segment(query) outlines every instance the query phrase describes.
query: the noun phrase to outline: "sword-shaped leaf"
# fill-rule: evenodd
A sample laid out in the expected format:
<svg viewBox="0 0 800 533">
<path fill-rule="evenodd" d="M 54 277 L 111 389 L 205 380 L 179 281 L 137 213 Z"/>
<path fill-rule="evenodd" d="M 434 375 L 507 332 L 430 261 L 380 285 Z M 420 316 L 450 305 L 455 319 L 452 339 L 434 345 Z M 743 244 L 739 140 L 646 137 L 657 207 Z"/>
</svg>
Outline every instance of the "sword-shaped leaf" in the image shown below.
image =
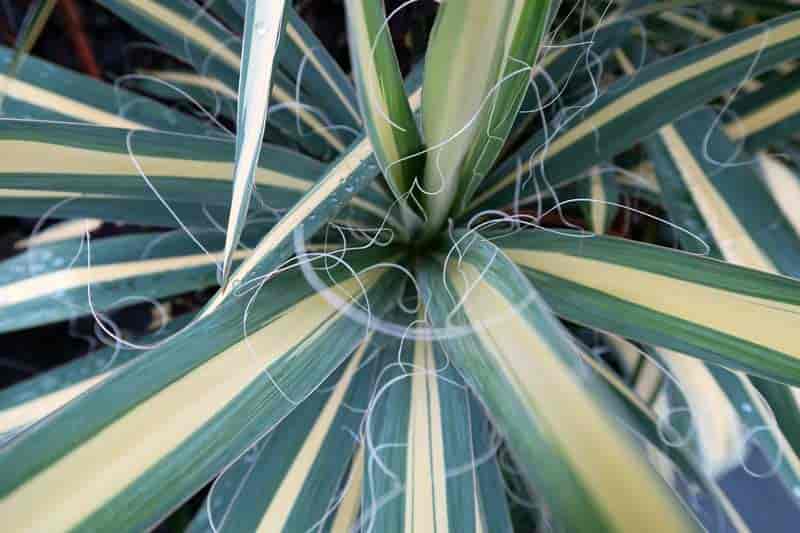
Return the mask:
<svg viewBox="0 0 800 533">
<path fill-rule="evenodd" d="M 698 46 L 651 64 L 613 84 L 604 94 L 590 100 L 590 105 L 577 111 L 554 136 L 552 131 L 539 132 L 491 176 L 469 206 L 470 211 L 488 207 L 510 206 L 517 199 L 522 202 L 535 195 L 531 185 L 518 192 L 516 188 L 518 176 L 536 172 L 553 186 L 574 178 L 592 166 L 608 159 L 699 105 L 705 103 L 729 88 L 737 86 L 746 76 L 763 72 L 800 54 L 800 15 L 794 14 L 775 19 L 760 25 L 735 32 L 722 39 Z"/>
<path fill-rule="evenodd" d="M 488 423 L 481 407 L 471 400 L 471 394 L 456 370 L 451 366 L 438 343 L 423 339 L 404 339 L 401 352 L 395 354 L 393 365 L 385 367 L 365 425 L 364 492 L 360 523 L 362 530 L 391 532 L 420 531 L 456 532 L 511 531 L 507 504 L 490 491 L 497 488 L 496 467 L 492 459 L 494 452 L 486 435 Z"/>
<path fill-rule="evenodd" d="M 668 531 L 694 531 L 700 527 L 643 457 L 642 451 L 624 431 L 615 414 L 623 409 L 602 381 L 587 369 L 577 353 L 578 348 L 522 273 L 494 246 L 477 236 L 460 241 L 459 256 L 446 264 L 428 269 L 422 282 L 431 290 L 433 323 L 439 328 L 455 328 L 443 341 L 450 359 L 483 400 L 499 431 L 504 435 L 516 462 L 568 531 L 640 531 L 655 522 Z M 637 505 L 630 506 L 629 489 L 638 494 Z"/>
<path fill-rule="evenodd" d="M 236 152 L 230 210 L 227 226 L 225 247 L 221 273 L 221 284 L 227 283 L 232 263 L 246 220 L 255 180 L 254 176 L 258 165 L 267 117 L 269 99 L 263 96 L 271 92 L 273 71 L 282 32 L 286 0 L 252 0 L 247 3 L 242 59 L 242 68 L 240 72 L 237 114 Z"/>
<path fill-rule="evenodd" d="M 128 347 L 123 344 L 116 344 L 95 351 L 53 369 L 44 372 L 0 391 L 0 444 L 18 433 L 28 426 L 42 419 L 56 411 L 73 399 L 110 376 L 114 370 L 128 363 L 143 353 L 142 349 Z M 194 316 L 193 314 L 172 319 L 157 332 L 136 338 L 132 343 L 142 346 L 156 343 L 186 327 Z"/>
<path fill-rule="evenodd" d="M 0 117 L 8 118 L 79 122 L 115 128 L 136 129 L 153 129 L 194 134 L 207 134 L 215 132 L 213 127 L 151 99 L 71 71 L 34 57 L 27 57 L 17 68 L 14 77 L 0 72 L 0 93 L 3 97 Z M 13 62 L 13 50 L 0 46 L 0 71 L 8 69 Z"/>
<path fill-rule="evenodd" d="M 730 105 L 731 121 L 725 125 L 725 131 L 733 140 L 744 141 L 747 149 L 754 152 L 772 146 L 779 146 L 795 133 L 800 122 L 800 71 L 776 79 L 755 92 L 739 95 Z"/>
<path fill-rule="evenodd" d="M 385 15 L 383 3 L 370 0 L 346 0 L 348 31 L 353 68 L 358 91 L 359 102 L 366 130 L 387 183 L 394 195 L 404 206 L 404 214 L 410 221 L 417 217 L 407 211 L 408 194 L 414 181 L 421 181 L 424 157 L 418 155 L 422 150 L 422 142 L 406 92 Z"/>
<path fill-rule="evenodd" d="M 769 272 L 797 276 L 800 256 L 800 239 L 795 229 L 788 220 L 782 217 L 773 192 L 752 166 L 740 160 L 737 147 L 716 125 L 716 114 L 704 109 L 662 129 L 645 143 L 656 166 L 656 173 L 665 193 L 664 200 L 670 215 L 677 224 L 685 224 L 689 218 L 702 229 L 717 256 L 733 263 Z M 731 397 L 733 405 L 750 405 L 740 416 L 758 425 L 749 427 L 755 439 L 767 449 L 779 454 L 783 468 L 781 478 L 791 491 L 800 484 L 800 463 L 794 450 L 800 450 L 800 421 L 794 390 L 774 382 L 711 368 L 711 372 Z M 762 412 L 753 420 L 753 410 L 764 411 L 762 394 L 773 408 L 777 421 L 776 425 Z"/>
<path fill-rule="evenodd" d="M 201 487 L 285 417 L 314 390 L 365 340 L 365 327 L 345 315 L 355 306 L 365 306 L 379 317 L 388 310 L 397 295 L 397 281 L 387 269 L 372 270 L 357 277 L 342 267 L 329 270 L 331 287 L 316 292 L 298 272 L 285 273 L 269 283 L 268 295 L 230 299 L 221 311 L 205 317 L 162 346 L 144 354 L 53 415 L 20 434 L 0 453 L 2 512 L 9 529 L 40 529 L 39 520 L 49 529 L 147 529 Z M 349 258 L 355 271 L 386 257 L 367 252 Z M 56 486 L 61 497 L 46 515 L 37 511 L 44 493 L 50 495 Z"/>
<path fill-rule="evenodd" d="M 203 311 L 209 314 L 232 293 L 235 286 L 270 273 L 295 252 L 295 241 L 303 242 L 336 216 L 359 191 L 366 190 L 368 186 L 379 174 L 380 170 L 370 140 L 363 134 L 346 152 L 330 165 L 324 175 L 292 208 L 261 241 L 250 256 L 233 274 L 229 283 L 219 291 Z M 382 230 L 384 221 L 401 232 L 403 227 L 397 222 L 391 223 L 393 215 L 389 208 L 380 226 Z M 409 99 L 413 106 L 421 100 L 418 87 L 411 95 Z"/>
<path fill-rule="evenodd" d="M 791 333 L 800 325 L 800 282 L 781 276 L 774 275 L 671 249 L 619 239 L 598 236 L 594 237 L 563 231 L 557 233 L 525 231 L 498 241 L 507 255 L 520 266 L 556 313 L 573 321 L 652 345 L 662 346 L 719 364 L 794 385 L 800 385 L 800 353 Z"/>
<path fill-rule="evenodd" d="M 337 531 L 324 525 L 339 512 L 340 503 L 352 492 L 358 497 L 361 491 L 359 484 L 340 486 L 347 481 L 350 468 L 361 468 L 358 437 L 362 420 L 377 376 L 396 349 L 397 340 L 378 339 L 378 334 L 365 341 L 343 366 L 333 374 L 277 427 L 251 450 L 223 472 L 212 488 L 188 533 L 244 531 L 285 532 L 304 531 Z"/>
</svg>

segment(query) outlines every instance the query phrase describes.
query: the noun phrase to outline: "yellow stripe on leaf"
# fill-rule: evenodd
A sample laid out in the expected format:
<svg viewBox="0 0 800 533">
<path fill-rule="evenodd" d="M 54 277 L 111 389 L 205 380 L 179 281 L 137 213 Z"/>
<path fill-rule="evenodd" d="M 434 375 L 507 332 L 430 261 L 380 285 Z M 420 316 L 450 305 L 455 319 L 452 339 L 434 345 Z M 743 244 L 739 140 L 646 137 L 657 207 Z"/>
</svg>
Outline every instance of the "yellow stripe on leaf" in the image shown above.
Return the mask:
<svg viewBox="0 0 800 533">
<path fill-rule="evenodd" d="M 217 57 L 230 68 L 238 72 L 240 67 L 240 58 L 238 54 L 233 52 L 227 47 L 227 43 L 223 42 L 217 37 L 204 30 L 190 20 L 175 12 L 152 0 L 126 0 L 128 7 L 145 15 L 160 25 L 168 27 L 205 50 L 210 54 Z"/>
<path fill-rule="evenodd" d="M 324 324 L 340 312 L 326 300 L 332 296 L 323 292 L 315 294 L 296 304 L 261 330 L 250 333 L 247 339 L 233 345 L 136 406 L 7 495 L 0 503 L 0 513 L 4 518 L 4 526 L 13 531 L 62 531 L 74 527 L 175 449 L 196 432 L 256 379 L 263 379 L 264 371 L 300 343 L 325 331 Z M 352 278 L 328 290 L 344 291 L 355 296 L 360 295 L 359 284 Z M 49 504 L 48 513 L 41 513 L 41 494 L 60 494 Z M 361 280 L 367 287 L 376 282 L 381 274 L 375 271 L 362 276 Z"/>
<path fill-rule="evenodd" d="M 139 123 L 75 100 L 61 94 L 47 90 L 19 79 L 0 74 L 0 88 L 6 96 L 40 108 L 48 110 L 74 119 L 78 121 L 86 122 L 102 126 L 127 129 L 151 129 Z M 13 153 L 4 150 L 4 156 Z"/>
<path fill-rule="evenodd" d="M 406 533 L 424 531 L 449 532 L 447 504 L 445 456 L 439 395 L 438 389 L 439 385 L 432 345 L 429 341 L 421 340 L 415 343 L 408 434 L 405 518 L 404 523 Z"/>
<path fill-rule="evenodd" d="M 90 149 L 38 141 L 0 140 L 0 150 L 4 155 L 0 176 L 4 173 L 17 174 L 76 174 L 90 176 L 122 176 L 139 175 L 136 162 L 147 176 L 165 176 L 189 179 L 202 179 L 230 182 L 233 165 L 231 161 L 221 161 L 139 155 L 135 152 L 135 135 L 133 141 L 133 154 Z M 269 185 L 302 192 L 307 191 L 314 183 L 269 169 L 259 168 L 256 173 L 256 184 Z"/>
<path fill-rule="evenodd" d="M 106 264 L 82 267 L 73 267 L 39 275 L 6 285 L 0 286 L 0 306 L 8 306 L 75 288 L 121 280 L 128 278 L 213 265 L 221 259 L 222 253 L 196 254 L 183 256 Z M 236 260 L 249 256 L 249 251 L 236 251 Z"/>
<path fill-rule="evenodd" d="M 356 352 L 351 358 L 342 376 L 329 397 L 317 420 L 312 428 L 274 495 L 258 526 L 257 533 L 272 533 L 284 529 L 295 502 L 309 476 L 311 470 L 323 444 L 325 438 L 332 429 L 333 423 L 362 360 L 370 339 L 364 340 Z"/>
<path fill-rule="evenodd" d="M 800 197 L 800 179 L 784 164 L 774 157 L 767 154 L 760 154 L 758 158 L 760 165 L 760 173 L 761 177 L 781 211 L 796 233 L 800 235 Z"/>
<path fill-rule="evenodd" d="M 752 239 L 736 215 L 714 186 L 674 126 L 670 125 L 660 129 L 659 134 L 670 153 L 675 164 L 681 173 L 684 181 L 693 199 L 726 259 L 733 263 L 769 272 L 775 272 L 775 266 Z"/>
<path fill-rule="evenodd" d="M 502 179 L 473 200 L 472 206 L 478 205 L 501 190 L 513 185 L 518 173 L 526 173 L 544 160 L 556 156 L 574 144 L 595 133 L 600 128 L 658 95 L 662 94 L 685 82 L 744 58 L 762 51 L 765 46 L 774 47 L 797 38 L 800 33 L 800 20 L 793 20 L 771 28 L 768 32 L 756 35 L 702 60 L 694 62 L 641 85 L 627 94 L 592 113 L 587 114 L 577 125 L 554 139 L 540 155 L 524 163 L 521 167 Z"/>
<path fill-rule="evenodd" d="M 793 337 L 785 335 L 787 331 L 796 331 L 800 321 L 800 307 L 793 305 L 739 294 L 721 289 L 613 263 L 556 252 L 510 249 L 505 251 L 507 256 L 520 265 L 565 280 L 573 282 L 636 305 L 730 335 L 794 357 L 800 357 L 800 347 Z"/>
<path fill-rule="evenodd" d="M 646 532 L 655 522 L 665 531 L 683 531 L 692 530 L 686 518 L 679 512 L 646 462 L 638 458 L 640 453 L 587 392 L 573 370 L 563 363 L 551 344 L 530 326 L 499 291 L 481 279 L 481 272 L 471 264 L 465 263 L 449 276 L 460 297 L 465 297 L 463 308 L 481 343 L 492 356 L 509 385 L 531 410 L 530 415 L 552 445 L 558 448 L 580 480 L 582 486 L 617 531 Z M 626 488 L 624 494 L 637 494 L 636 505 L 631 505 L 630 499 L 617 490 L 623 478 Z"/>
<path fill-rule="evenodd" d="M 725 126 L 725 132 L 732 140 L 740 140 L 746 138 L 777 124 L 794 115 L 800 113 L 800 90 L 790 93 L 765 105 L 756 109 L 750 113 L 738 117 L 732 122 Z"/>
</svg>

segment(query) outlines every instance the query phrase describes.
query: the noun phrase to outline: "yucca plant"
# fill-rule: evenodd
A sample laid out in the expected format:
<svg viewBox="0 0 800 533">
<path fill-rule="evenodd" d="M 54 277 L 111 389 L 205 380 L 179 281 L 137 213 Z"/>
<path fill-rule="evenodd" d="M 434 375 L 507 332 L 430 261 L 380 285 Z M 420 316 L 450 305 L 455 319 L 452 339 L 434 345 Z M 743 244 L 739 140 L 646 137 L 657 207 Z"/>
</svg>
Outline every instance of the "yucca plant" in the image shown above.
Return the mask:
<svg viewBox="0 0 800 533">
<path fill-rule="evenodd" d="M 380 0 L 345 0 L 353 84 L 286 0 L 97 0 L 172 55 L 174 67 L 128 73 L 109 85 L 26 55 L 37 31 L 23 35 L 18 48 L 0 50 L 3 119 L 0 123 L 0 214 L 63 221 L 18 244 L 24 251 L 0 264 L 0 332 L 11 332 L 91 315 L 107 346 L 0 392 L 0 514 L 3 531 L 145 531 L 180 509 L 197 515 L 165 526 L 168 531 L 501 532 L 553 527 L 565 531 L 746 531 L 748 527 L 717 483 L 720 475 L 737 464 L 747 466 L 746 451 L 756 445 L 770 461 L 770 470 L 753 474 L 777 478 L 792 498 L 800 498 L 800 418 L 795 387 L 800 383 L 800 197 L 795 129 L 800 122 L 800 16 L 784 1 L 560 3 L 554 0 L 450 0 L 440 3 L 424 55 L 404 78 L 389 29 L 390 16 Z M 160 328 L 143 337 L 125 336 L 111 312 L 144 301 L 158 311 Z M 175 317 L 168 307 L 174 296 L 219 286 L 203 307 Z M 100 238 L 93 232 L 103 220 L 153 229 Z M 52 11 L 52 2 L 34 5 L 32 28 Z"/>
</svg>

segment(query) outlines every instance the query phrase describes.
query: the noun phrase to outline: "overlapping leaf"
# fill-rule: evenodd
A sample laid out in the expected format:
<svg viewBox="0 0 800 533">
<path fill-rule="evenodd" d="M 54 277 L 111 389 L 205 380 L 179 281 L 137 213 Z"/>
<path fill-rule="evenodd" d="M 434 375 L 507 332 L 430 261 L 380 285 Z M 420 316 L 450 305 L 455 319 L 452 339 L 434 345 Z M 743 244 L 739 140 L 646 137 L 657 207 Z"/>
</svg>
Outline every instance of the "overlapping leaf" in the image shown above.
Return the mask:
<svg viewBox="0 0 800 533">
<path fill-rule="evenodd" d="M 576 322 L 653 345 L 662 346 L 716 363 L 794 385 L 800 384 L 800 354 L 791 333 L 798 325 L 797 309 L 800 302 L 800 282 L 781 276 L 769 274 L 666 248 L 613 238 L 575 234 L 525 231 L 503 239 L 499 243 L 506 254 L 520 266 L 556 313 Z"/>
<path fill-rule="evenodd" d="M 526 177 L 534 171 L 552 186 L 571 179 L 625 149 L 698 105 L 706 102 L 726 89 L 736 86 L 749 75 L 760 73 L 800 54 L 800 16 L 788 15 L 760 25 L 735 32 L 724 38 L 699 46 L 644 67 L 633 75 L 619 80 L 603 94 L 586 102 L 566 120 L 562 120 L 560 130 L 554 135 L 552 131 L 541 131 L 491 175 L 470 205 L 471 210 L 490 205 L 497 207 L 527 201 L 536 195 Z M 521 176 L 527 186 L 516 190 Z"/>
<path fill-rule="evenodd" d="M 246 305 L 251 298 L 228 299 L 224 309 L 205 318 L 168 343 L 141 356 L 43 422 L 27 430 L 12 441 L 0 455 L 4 475 L 0 489 L 5 524 L 12 529 L 37 528 L 40 521 L 48 528 L 125 529 L 146 529 L 241 454 L 297 406 L 365 339 L 365 326 L 354 322 L 343 313 L 359 304 L 378 314 L 385 312 L 397 293 L 389 270 L 372 270 L 357 278 L 342 268 L 329 271 L 334 287 L 316 293 L 299 272 L 286 274 L 271 282 L 268 292 Z M 57 482 L 62 498 L 45 516 L 37 511 L 43 494 L 50 493 Z M 356 269 L 376 262 L 374 252 L 350 259 Z M 335 296 L 345 303 L 341 308 L 328 300 Z"/>
<path fill-rule="evenodd" d="M 639 531 L 655 521 L 669 531 L 691 531 L 698 527 L 647 463 L 630 437 L 622 431 L 614 415 L 620 408 L 602 381 L 584 371 L 577 348 L 521 273 L 492 245 L 475 237 L 460 241 L 459 255 L 461 260 L 443 266 L 450 292 L 444 287 L 438 266 L 425 274 L 424 283 L 431 288 L 433 324 L 441 328 L 467 326 L 472 333 L 451 333 L 444 342 L 450 359 L 482 397 L 520 466 L 565 527 L 571 531 Z M 620 482 L 640 495 L 634 507 L 618 488 Z"/>
</svg>

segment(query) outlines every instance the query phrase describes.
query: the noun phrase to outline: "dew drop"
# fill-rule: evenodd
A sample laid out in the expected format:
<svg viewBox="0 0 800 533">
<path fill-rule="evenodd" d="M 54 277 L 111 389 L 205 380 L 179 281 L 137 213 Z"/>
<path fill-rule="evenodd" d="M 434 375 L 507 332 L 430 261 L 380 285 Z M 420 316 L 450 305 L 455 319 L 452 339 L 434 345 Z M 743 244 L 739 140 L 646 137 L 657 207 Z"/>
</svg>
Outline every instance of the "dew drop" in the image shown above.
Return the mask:
<svg viewBox="0 0 800 533">
<path fill-rule="evenodd" d="M 751 413 L 752 411 L 752 407 L 750 403 L 746 402 L 744 402 L 741 406 L 741 408 L 742 412 L 747 413 Z"/>
<path fill-rule="evenodd" d="M 255 32 L 257 36 L 262 37 L 266 34 L 266 24 L 263 22 L 257 22 L 255 25 Z"/>
</svg>

